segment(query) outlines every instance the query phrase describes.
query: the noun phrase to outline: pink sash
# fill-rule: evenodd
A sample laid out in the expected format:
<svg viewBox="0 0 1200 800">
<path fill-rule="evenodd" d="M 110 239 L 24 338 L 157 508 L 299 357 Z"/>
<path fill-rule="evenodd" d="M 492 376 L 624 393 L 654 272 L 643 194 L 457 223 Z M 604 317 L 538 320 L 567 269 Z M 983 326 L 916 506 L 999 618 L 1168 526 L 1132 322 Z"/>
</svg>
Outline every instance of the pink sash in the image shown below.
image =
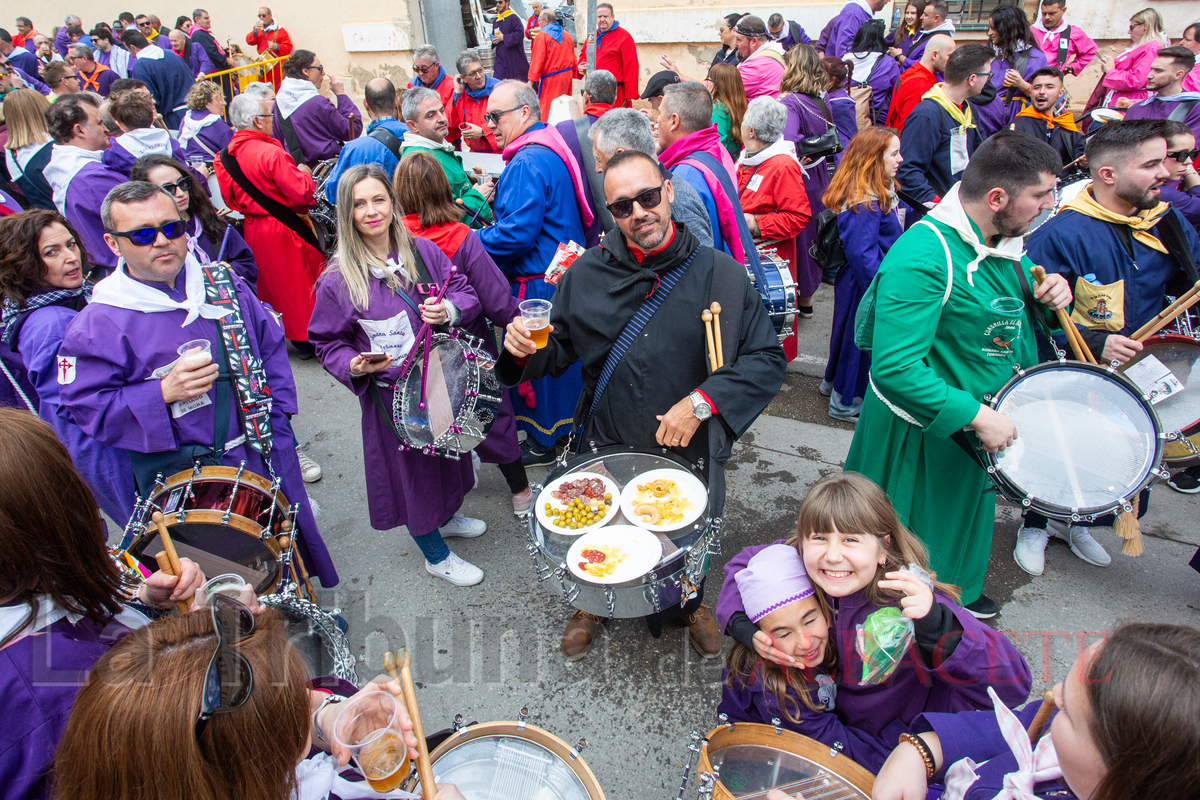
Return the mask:
<svg viewBox="0 0 1200 800">
<path fill-rule="evenodd" d="M 551 150 L 564 162 L 570 174 L 581 218 L 585 229 L 592 224 L 594 217 L 587 201 L 587 190 L 583 182 L 580 167 L 557 129 L 550 126 L 536 130 L 528 131 L 506 146 L 502 154 L 505 164 L 509 162 L 523 146 L 530 144 L 541 145 Z"/>
</svg>

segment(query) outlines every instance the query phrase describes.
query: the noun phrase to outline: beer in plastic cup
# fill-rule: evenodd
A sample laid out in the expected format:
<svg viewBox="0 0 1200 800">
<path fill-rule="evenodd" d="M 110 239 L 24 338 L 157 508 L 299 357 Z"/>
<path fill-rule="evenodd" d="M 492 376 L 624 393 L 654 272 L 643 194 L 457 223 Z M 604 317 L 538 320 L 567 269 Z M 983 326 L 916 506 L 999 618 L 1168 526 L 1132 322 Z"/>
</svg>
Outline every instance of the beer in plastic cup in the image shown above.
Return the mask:
<svg viewBox="0 0 1200 800">
<path fill-rule="evenodd" d="M 215 577 L 206 582 L 201 589 L 205 601 L 217 594 L 222 594 L 234 599 L 240 599 L 242 589 L 246 586 L 246 581 L 239 575 L 232 573 L 227 573 Z"/>
<path fill-rule="evenodd" d="M 388 691 L 372 691 L 345 702 L 335 721 L 333 735 L 337 742 L 348 749 L 359 771 L 375 791 L 382 793 L 396 790 L 410 774 L 410 763 L 399 722 L 400 702 Z"/>
<path fill-rule="evenodd" d="M 196 339 L 179 346 L 177 350 L 181 362 L 191 369 L 197 369 L 211 363 L 211 342 L 207 339 Z"/>
<path fill-rule="evenodd" d="M 523 323 L 529 332 L 531 340 L 539 350 L 545 347 L 548 341 L 552 302 L 545 300 L 535 299 L 523 301 L 519 304 L 519 308 Z"/>
</svg>

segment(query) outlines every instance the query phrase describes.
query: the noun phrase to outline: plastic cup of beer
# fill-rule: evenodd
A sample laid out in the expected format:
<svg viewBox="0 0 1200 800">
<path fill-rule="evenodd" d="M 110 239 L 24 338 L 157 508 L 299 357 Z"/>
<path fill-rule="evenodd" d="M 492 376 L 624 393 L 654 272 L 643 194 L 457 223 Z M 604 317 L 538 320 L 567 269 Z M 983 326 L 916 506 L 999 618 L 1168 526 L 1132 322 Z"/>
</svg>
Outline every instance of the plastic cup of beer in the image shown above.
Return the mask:
<svg viewBox="0 0 1200 800">
<path fill-rule="evenodd" d="M 211 363 L 211 342 L 207 339 L 196 339 L 179 346 L 177 352 L 181 360 L 189 369 L 197 369 Z"/>
<path fill-rule="evenodd" d="M 410 771 L 408 752 L 400 726 L 400 704 L 397 698 L 388 691 L 373 691 L 361 694 L 344 704 L 335 721 L 333 735 L 338 744 L 347 749 L 359 771 L 375 791 L 382 793 L 396 790 L 408 776 Z"/>
<path fill-rule="evenodd" d="M 530 338 L 539 350 L 545 347 L 548 341 L 552 302 L 545 300 L 536 299 L 522 301 L 519 305 L 520 314 L 523 322 L 530 334 Z"/>
<path fill-rule="evenodd" d="M 247 585 L 245 580 L 239 575 L 232 573 L 227 573 L 215 577 L 207 581 L 201 589 L 205 602 L 216 594 L 222 594 L 234 599 L 240 599 L 242 590 Z"/>
</svg>

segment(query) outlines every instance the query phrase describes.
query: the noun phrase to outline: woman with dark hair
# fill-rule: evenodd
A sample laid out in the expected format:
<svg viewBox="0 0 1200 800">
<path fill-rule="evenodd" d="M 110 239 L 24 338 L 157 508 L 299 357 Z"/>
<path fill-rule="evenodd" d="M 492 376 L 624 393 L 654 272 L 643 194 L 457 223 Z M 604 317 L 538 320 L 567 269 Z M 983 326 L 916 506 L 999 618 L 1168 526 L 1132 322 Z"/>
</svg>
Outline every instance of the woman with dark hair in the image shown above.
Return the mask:
<svg viewBox="0 0 1200 800">
<path fill-rule="evenodd" d="M 902 58 L 910 51 L 921 28 L 921 19 L 926 4 L 925 0 L 910 0 L 906 4 L 900 25 L 886 36 L 885 41 L 889 48 L 887 52 L 893 58 Z"/>
<path fill-rule="evenodd" d="M 189 32 L 192 25 L 192 19 L 186 15 L 181 15 L 177 17 L 174 28 L 182 32 L 186 35 L 189 35 Z"/>
<path fill-rule="evenodd" d="M 828 80 L 828 87 L 824 98 L 838 132 L 843 148 L 848 147 L 850 140 L 858 131 L 855 102 L 845 90 L 853 71 L 847 62 L 830 56 L 822 58 L 821 63 Z M 833 156 L 835 165 L 840 165 L 844 151 Z"/>
<path fill-rule="evenodd" d="M 1028 99 L 1033 74 L 1047 64 L 1046 57 L 1038 47 L 1030 25 L 1023 10 L 1015 6 L 1000 6 L 993 10 L 989 19 L 988 38 L 996 55 L 992 63 L 990 83 L 996 90 L 996 95 L 991 101 L 974 105 L 975 119 L 980 137 L 985 138 L 1011 124 Z"/>
<path fill-rule="evenodd" d="M 856 89 L 870 89 L 868 102 L 870 122 L 875 125 L 883 125 L 886 119 L 893 87 L 899 79 L 901 72 L 899 64 L 893 59 L 886 56 L 885 27 L 883 20 L 872 20 L 863 24 L 856 35 L 850 49 L 844 58 L 851 67 L 851 79 L 849 85 L 852 94 L 857 94 Z M 864 121 L 860 120 L 860 127 L 865 127 Z"/>
<path fill-rule="evenodd" d="M 24 411 L 0 408 L 0 550 L 0 679 L 0 771 L 3 797 L 42 800 L 50 796 L 50 766 L 74 699 L 91 666 L 123 636 L 149 622 L 146 614 L 128 606 L 135 600 L 145 606 L 170 608 L 175 601 L 188 601 L 205 578 L 192 561 L 184 559 L 181 579 L 158 572 L 147 578 L 135 591 L 105 549 L 106 531 L 90 489 L 72 464 L 71 456 L 47 423 Z"/>
<path fill-rule="evenodd" d="M 462 209 L 455 204 L 445 172 L 435 158 L 427 152 L 409 152 L 399 163 L 392 183 L 406 228 L 415 236 L 432 241 L 458 269 L 479 299 L 483 314 L 464 326 L 467 332 L 481 340 L 485 349 L 495 357 L 497 353 L 489 321 L 505 325 L 519 314 L 518 300 L 512 295 L 508 281 L 482 245 L 474 231 L 458 220 Z M 514 413 L 509 393 L 504 391 L 500 412 L 487 437 L 474 451 L 483 463 L 496 463 L 511 490 L 514 514 L 520 515 L 530 509 L 533 495 L 520 454 Z"/>
<path fill-rule="evenodd" d="M 350 168 L 339 178 L 337 200 L 338 230 L 337 251 L 317 284 L 315 304 L 307 332 L 324 369 L 359 398 L 370 525 L 381 532 L 405 525 L 424 556 L 426 572 L 457 586 L 473 586 L 483 581 L 483 571 L 449 550 L 443 538 L 475 538 L 486 533 L 486 523 L 457 513 L 476 482 L 471 458 L 451 459 L 424 453 L 419 449 L 400 450 L 390 411 L 402 365 L 423 323 L 433 326 L 470 326 L 481 313 L 480 303 L 467 281 L 433 242 L 411 236 L 403 224 L 390 177 L 376 164 L 359 164 Z M 419 285 L 449 282 L 443 300 L 420 293 Z"/>
<path fill-rule="evenodd" d="M 75 465 L 87 481 L 103 511 L 119 525 L 124 525 L 131 515 L 136 493 L 131 466 L 125 451 L 107 447 L 88 436 L 64 413 L 60 413 L 60 386 L 74 380 L 73 366 L 57 358 L 68 325 L 90 299 L 92 285 L 87 279 L 92 265 L 71 223 L 57 212 L 38 209 L 0 219 L 0 292 L 3 296 L 3 309 L 0 320 L 3 348 L 15 357 L 13 369 L 26 377 L 25 388 L 32 388 L 31 407 L 49 423 L 70 453 Z"/>
<path fill-rule="evenodd" d="M 713 101 L 712 122 L 716 125 L 722 144 L 729 152 L 735 162 L 745 147 L 741 135 L 741 125 L 748 103 L 741 74 L 734 65 L 726 63 L 717 63 L 709 71 L 710 89 Z"/>
<path fill-rule="evenodd" d="M 1052 688 L 1054 707 L 1041 737 L 1032 743 L 1026 731 L 1042 705 L 1036 700 L 1015 713 L 996 700 L 994 712 L 918 715 L 877 775 L 873 797 L 878 800 L 924 797 L 931 784 L 946 783 L 946 793 L 969 800 L 1071 796 L 1091 800 L 1150 798 L 1157 800 L 1191 800 L 1200 782 L 1200 655 L 1200 629 L 1181 625 L 1127 622 L 1079 655 L 1063 681 Z M 969 758 L 970 769 L 949 768 Z"/>
<path fill-rule="evenodd" d="M 152 182 L 172 196 L 185 223 L 189 252 L 202 264 L 225 261 L 256 291 L 258 270 L 253 253 L 237 230 L 221 218 L 199 181 L 177 159 L 158 154 L 144 155 L 135 161 L 131 170 L 131 180 Z"/>
<path fill-rule="evenodd" d="M 714 56 L 710 65 L 710 70 L 718 64 L 724 63 L 736 66 L 740 60 L 736 42 L 736 37 L 734 29 L 738 21 L 746 15 L 734 12 L 724 16 L 719 23 L 719 35 L 721 47 Z"/>
<path fill-rule="evenodd" d="M 296 48 L 283 63 L 283 79 L 278 87 L 274 108 L 273 137 L 282 143 L 298 165 L 303 164 L 313 167 L 320 161 L 338 156 L 344 143 L 358 137 L 362 132 L 362 121 L 354 102 L 345 94 L 342 81 L 338 77 L 326 75 L 324 66 L 314 52 Z M 333 101 L 320 94 L 327 78 Z"/>
</svg>

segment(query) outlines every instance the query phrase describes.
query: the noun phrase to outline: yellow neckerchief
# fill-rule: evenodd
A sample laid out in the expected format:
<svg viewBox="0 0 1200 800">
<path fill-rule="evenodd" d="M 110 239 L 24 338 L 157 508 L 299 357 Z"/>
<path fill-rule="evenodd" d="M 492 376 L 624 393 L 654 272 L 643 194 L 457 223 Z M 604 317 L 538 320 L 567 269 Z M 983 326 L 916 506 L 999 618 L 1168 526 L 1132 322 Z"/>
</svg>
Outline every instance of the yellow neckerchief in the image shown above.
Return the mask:
<svg viewBox="0 0 1200 800">
<path fill-rule="evenodd" d="M 945 110 L 959 126 L 966 128 L 973 128 L 973 114 L 970 103 L 966 103 L 966 112 L 952 101 L 944 92 L 944 83 L 938 83 L 923 95 L 921 99 L 931 99 Z"/>
<path fill-rule="evenodd" d="M 498 15 L 497 16 L 495 21 L 497 22 L 501 21 L 509 16 L 514 16 L 515 12 L 510 7 L 503 12 Z"/>
<path fill-rule="evenodd" d="M 1064 209 L 1069 209 L 1093 218 L 1110 223 L 1125 225 L 1133 229 L 1132 234 L 1134 239 L 1151 248 L 1168 255 L 1168 249 L 1150 231 L 1170 209 L 1170 204 L 1161 201 L 1154 209 L 1140 211 L 1136 216 L 1125 216 L 1108 210 L 1095 201 L 1090 185 L 1064 205 Z"/>
<path fill-rule="evenodd" d="M 1052 130 L 1055 125 L 1069 131 L 1078 133 L 1079 130 L 1072 114 L 1065 112 L 1059 115 L 1054 116 L 1038 111 L 1032 105 L 1028 105 L 1020 111 L 1017 116 L 1043 120 L 1046 122 L 1048 129 Z"/>
</svg>

